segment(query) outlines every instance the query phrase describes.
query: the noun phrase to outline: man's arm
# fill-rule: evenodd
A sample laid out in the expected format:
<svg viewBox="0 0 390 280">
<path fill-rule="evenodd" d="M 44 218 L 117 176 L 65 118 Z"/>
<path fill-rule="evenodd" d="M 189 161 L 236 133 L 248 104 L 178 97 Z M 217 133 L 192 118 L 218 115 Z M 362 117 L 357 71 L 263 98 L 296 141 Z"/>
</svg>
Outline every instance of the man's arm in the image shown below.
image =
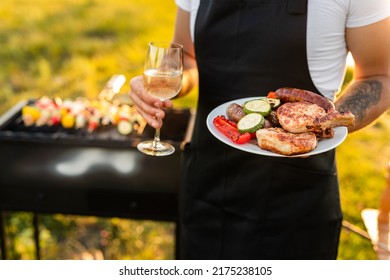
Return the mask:
<svg viewBox="0 0 390 280">
<path fill-rule="evenodd" d="M 368 125 L 374 121 L 383 113 L 390 108 L 390 18 L 378 22 L 367 26 L 347 29 L 346 34 L 347 46 L 355 61 L 354 77 L 353 80 L 341 94 L 335 103 L 336 107 L 339 111 L 351 111 L 356 117 L 356 125 L 348 130 L 351 132 L 360 129 Z"/>
<path fill-rule="evenodd" d="M 194 49 L 190 33 L 190 14 L 184 11 L 179 8 L 177 12 L 175 31 L 173 41 L 182 44 L 184 48 L 184 62 L 183 85 L 180 95 L 183 95 L 189 92 L 197 83 L 198 73 L 195 58 Z M 171 108 L 173 104 L 171 100 L 162 101 L 151 95 L 143 88 L 142 75 L 138 76 L 134 77 L 130 80 L 130 88 L 129 95 L 137 109 L 138 112 L 143 116 L 150 126 L 156 128 L 160 128 L 162 125 L 162 121 L 165 116 L 164 108 Z"/>
<path fill-rule="evenodd" d="M 190 13 L 178 8 L 176 16 L 175 30 L 174 35 L 173 41 L 177 43 L 182 44 L 184 49 L 184 69 L 183 76 L 182 89 L 178 96 L 183 96 L 189 92 L 190 92 L 193 87 L 197 85 L 198 81 L 198 73 L 196 61 L 195 56 L 194 45 L 191 37 L 190 28 Z"/>
</svg>

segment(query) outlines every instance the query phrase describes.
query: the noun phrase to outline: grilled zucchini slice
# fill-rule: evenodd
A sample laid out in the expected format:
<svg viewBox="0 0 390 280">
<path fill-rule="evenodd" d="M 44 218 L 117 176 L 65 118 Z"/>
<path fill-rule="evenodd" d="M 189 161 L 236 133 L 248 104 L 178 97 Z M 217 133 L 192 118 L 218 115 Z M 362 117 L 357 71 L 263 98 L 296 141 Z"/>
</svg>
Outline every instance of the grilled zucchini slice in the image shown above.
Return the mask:
<svg viewBox="0 0 390 280">
<path fill-rule="evenodd" d="M 243 106 L 244 111 L 246 114 L 255 113 L 262 114 L 260 115 L 267 116 L 271 111 L 271 106 L 266 100 L 262 99 L 258 99 L 254 100 L 251 100 L 244 103 Z"/>
<path fill-rule="evenodd" d="M 237 124 L 237 128 L 240 133 L 245 133 L 247 132 L 252 133 L 263 127 L 265 120 L 263 116 L 261 114 L 257 113 L 250 113 L 241 118 Z"/>
</svg>

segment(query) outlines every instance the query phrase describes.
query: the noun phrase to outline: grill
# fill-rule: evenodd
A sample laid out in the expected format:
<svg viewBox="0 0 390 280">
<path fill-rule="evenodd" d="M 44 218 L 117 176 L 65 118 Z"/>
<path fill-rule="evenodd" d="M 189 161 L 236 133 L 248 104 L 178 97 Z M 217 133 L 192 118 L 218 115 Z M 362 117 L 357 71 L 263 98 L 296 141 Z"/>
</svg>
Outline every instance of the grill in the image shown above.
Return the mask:
<svg viewBox="0 0 390 280">
<path fill-rule="evenodd" d="M 191 133 L 191 124 L 195 114 L 189 109 L 175 109 L 168 111 L 161 132 L 161 138 L 176 146 L 176 151 L 173 155 L 165 157 L 153 157 L 142 154 L 136 148 L 137 142 L 153 138 L 154 130 L 147 125 L 140 136 L 134 132 L 126 136 L 119 134 L 115 126 L 102 127 L 90 133 L 81 129 L 65 129 L 60 126 L 24 127 L 21 116 L 21 109 L 27 102 L 21 102 L 13 107 L 0 118 L 0 210 L 10 210 L 89 215 L 128 217 L 132 218 L 175 221 L 177 216 L 177 198 L 180 167 L 181 147 Z"/>
</svg>

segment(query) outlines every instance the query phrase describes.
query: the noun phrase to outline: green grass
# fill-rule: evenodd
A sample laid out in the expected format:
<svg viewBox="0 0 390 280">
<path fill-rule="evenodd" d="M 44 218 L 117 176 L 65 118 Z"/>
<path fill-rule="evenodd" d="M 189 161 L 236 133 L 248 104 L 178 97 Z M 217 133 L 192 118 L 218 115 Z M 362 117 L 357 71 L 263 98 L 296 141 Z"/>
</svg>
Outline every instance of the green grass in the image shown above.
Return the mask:
<svg viewBox="0 0 390 280">
<path fill-rule="evenodd" d="M 0 115 L 22 99 L 38 98 L 44 95 L 66 97 L 84 96 L 90 98 L 96 98 L 100 90 L 108 79 L 114 74 L 123 73 L 128 79 L 142 72 L 143 60 L 147 43 L 152 40 L 171 40 L 173 33 L 174 15 L 176 8 L 173 1 L 145 0 L 130 1 L 126 0 L 30 0 L 0 0 Z M 114 218 L 82 217 L 58 215 L 40 215 L 41 242 L 43 258 L 53 259 L 58 258 L 62 259 L 99 257 L 102 252 L 105 258 L 116 259 L 172 259 L 174 255 L 174 225 L 170 223 L 160 223 L 149 221 L 137 221 Z M 341 201 L 345 219 L 364 229 L 364 225 L 360 215 L 361 210 L 368 207 L 378 208 L 381 193 L 385 186 L 385 169 L 390 158 L 390 135 L 389 114 L 385 114 L 377 123 L 361 131 L 349 135 L 347 139 L 337 150 L 338 167 L 340 178 Z M 6 214 L 9 257 L 16 259 L 25 259 L 34 258 L 31 222 L 32 217 L 31 213 L 16 213 L 8 212 Z M 343 230 L 341 239 L 339 259 L 376 259 L 370 242 L 353 233 Z M 196 91 L 187 97 L 174 102 L 176 106 L 191 107 L 196 104 Z M 127 83 L 120 94 L 126 95 L 129 88 Z M 348 72 L 348 80 L 352 75 Z"/>
<path fill-rule="evenodd" d="M 162 4 L 155 0 L 130 1 L 74 0 L 63 0 L 59 1 L 43 0 L 28 1 L 24 0 L 2 0 L 0 4 L 0 56 L 1 60 L 0 79 L 0 114 L 21 99 L 37 98 L 43 95 L 53 96 L 57 95 L 61 97 L 67 96 L 72 97 L 85 96 L 89 98 L 95 98 L 104 84 L 113 74 L 120 73 L 125 75 L 129 79 L 138 74 L 142 73 L 143 61 L 147 43 L 152 40 L 161 41 L 171 40 L 173 35 L 174 13 L 176 9 L 173 1 L 166 1 Z M 128 85 L 122 89 L 124 93 L 129 89 Z"/>
<path fill-rule="evenodd" d="M 390 147 L 388 144 L 390 140 L 390 115 L 386 112 L 376 124 L 357 132 L 350 134 L 342 145 L 337 150 L 338 167 L 340 178 L 340 183 L 341 201 L 345 219 L 365 230 L 360 214 L 364 208 L 378 208 L 381 195 L 386 185 L 386 168 L 390 158 Z M 353 233 L 349 233 L 344 231 L 342 235 L 340 250 L 340 258 L 345 259 L 375 259 L 375 255 L 372 249 L 370 242 L 360 237 Z"/>
<path fill-rule="evenodd" d="M 22 99 L 37 98 L 42 96 L 79 97 L 96 98 L 107 80 L 114 74 L 124 74 L 128 79 L 120 94 L 126 95 L 129 89 L 128 82 L 131 77 L 142 73 L 143 61 L 148 41 L 171 41 L 173 34 L 174 15 L 176 8 L 174 1 L 140 0 L 135 1 L 117 0 L 106 1 L 102 0 L 0 0 L 0 115 Z M 174 224 L 148 221 L 137 221 L 114 218 L 82 217 L 58 215 L 40 215 L 40 223 L 42 254 L 43 258 L 52 259 L 86 258 L 93 257 L 96 252 L 102 252 L 105 258 L 116 259 L 174 259 Z M 6 213 L 9 258 L 24 259 L 34 258 L 34 248 L 32 226 L 32 215 L 28 213 L 14 213 Z M 193 106 L 195 94 L 192 95 L 176 106 Z"/>
</svg>

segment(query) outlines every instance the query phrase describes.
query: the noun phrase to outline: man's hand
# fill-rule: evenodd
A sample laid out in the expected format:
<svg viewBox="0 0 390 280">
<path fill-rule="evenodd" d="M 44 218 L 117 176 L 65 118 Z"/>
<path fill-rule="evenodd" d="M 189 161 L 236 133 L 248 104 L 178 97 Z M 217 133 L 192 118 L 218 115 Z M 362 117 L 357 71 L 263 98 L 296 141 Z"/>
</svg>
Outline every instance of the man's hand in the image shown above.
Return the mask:
<svg viewBox="0 0 390 280">
<path fill-rule="evenodd" d="M 149 125 L 155 128 L 161 128 L 163 119 L 165 115 L 164 109 L 170 108 L 173 106 L 172 101 L 168 100 L 162 101 L 155 97 L 149 94 L 145 89 L 143 85 L 143 81 L 142 76 L 136 76 L 130 80 L 130 90 L 129 95 L 133 102 L 138 112 L 142 115 Z"/>
</svg>

